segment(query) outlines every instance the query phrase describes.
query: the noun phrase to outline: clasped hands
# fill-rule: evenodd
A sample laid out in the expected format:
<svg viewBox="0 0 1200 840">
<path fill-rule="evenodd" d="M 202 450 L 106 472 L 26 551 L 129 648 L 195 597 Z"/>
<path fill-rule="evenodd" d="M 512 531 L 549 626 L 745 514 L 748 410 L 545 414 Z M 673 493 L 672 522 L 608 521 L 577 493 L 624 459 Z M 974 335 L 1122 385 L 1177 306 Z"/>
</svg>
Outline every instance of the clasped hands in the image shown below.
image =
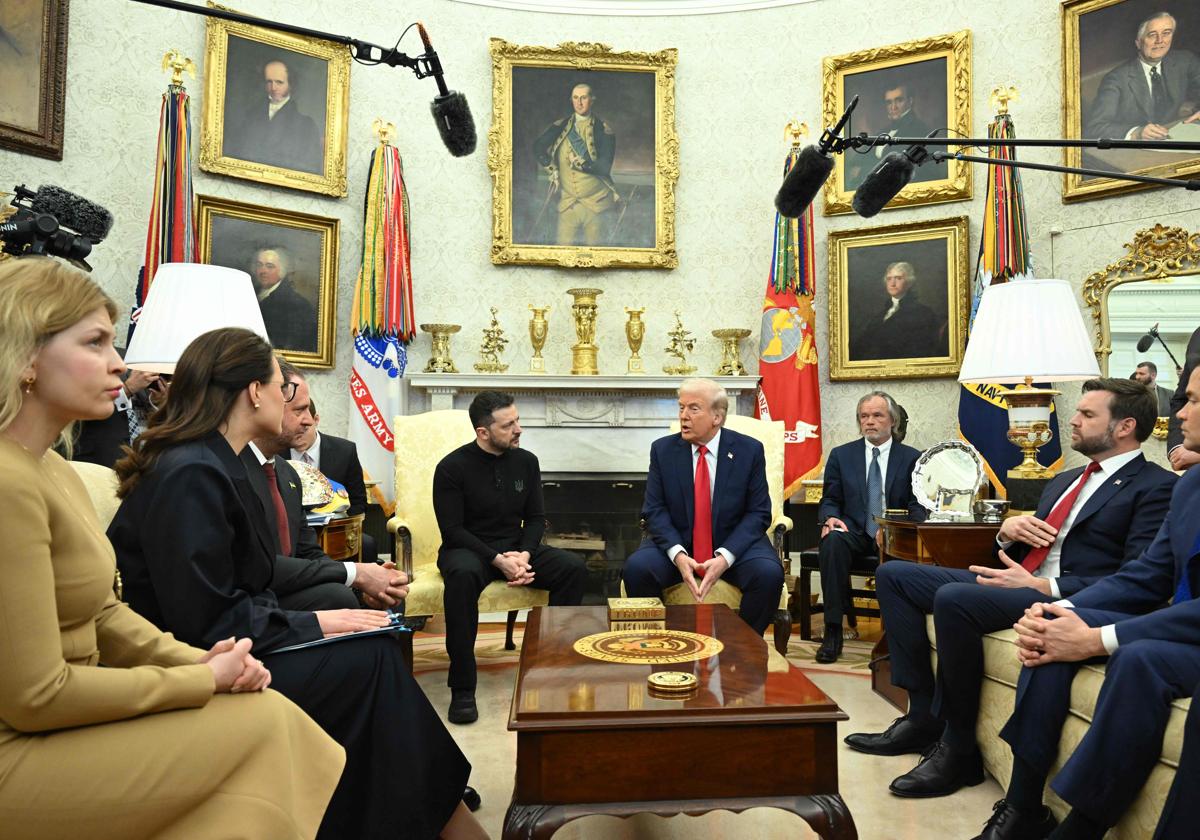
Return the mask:
<svg viewBox="0 0 1200 840">
<path fill-rule="evenodd" d="M 405 572 L 397 571 L 394 562 L 380 563 L 356 563 L 355 579 L 352 586 L 362 594 L 365 602 L 374 609 L 387 609 L 407 597 L 409 580 Z"/>
<path fill-rule="evenodd" d="M 508 551 L 495 555 L 491 564 L 501 571 L 510 587 L 523 586 L 532 583 L 535 576 L 530 563 L 531 557 L 529 551 Z"/>
<path fill-rule="evenodd" d="M 251 639 L 245 638 L 235 641 L 234 636 L 217 643 L 199 659 L 197 664 L 206 664 L 213 672 L 215 686 L 214 693 L 236 693 L 261 691 L 271 683 L 271 675 L 262 662 L 250 654 L 252 643 Z"/>
<path fill-rule="evenodd" d="M 1025 610 L 1025 615 L 1012 626 L 1017 633 L 1017 652 L 1019 660 L 1024 667 L 1033 667 L 1052 662 L 1069 662 L 1080 661 L 1107 654 L 1101 636 L 1101 629 L 1091 627 L 1071 608 L 1053 603 L 1036 603 Z"/>
<path fill-rule="evenodd" d="M 702 562 L 698 562 L 688 555 L 686 551 L 678 551 L 675 556 L 673 562 L 679 571 L 684 582 L 697 602 L 702 601 L 711 589 L 729 567 L 728 561 L 723 554 L 717 553 L 712 557 Z"/>
</svg>

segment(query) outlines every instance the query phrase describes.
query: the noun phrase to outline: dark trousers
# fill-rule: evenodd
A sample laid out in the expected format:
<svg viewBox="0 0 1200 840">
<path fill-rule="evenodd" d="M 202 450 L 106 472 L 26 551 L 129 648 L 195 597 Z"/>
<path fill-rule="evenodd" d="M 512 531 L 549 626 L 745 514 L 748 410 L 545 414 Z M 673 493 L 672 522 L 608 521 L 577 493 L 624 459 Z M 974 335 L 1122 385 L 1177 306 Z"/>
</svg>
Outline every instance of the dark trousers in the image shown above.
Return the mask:
<svg viewBox="0 0 1200 840">
<path fill-rule="evenodd" d="M 1153 840 L 1193 840 L 1200 823 L 1200 799 L 1195 795 L 1200 788 L 1200 686 L 1194 694 L 1184 727 L 1184 740 L 1178 768 L 1156 830 Z"/>
<path fill-rule="evenodd" d="M 819 563 L 822 593 L 824 623 L 840 625 L 850 601 L 850 571 L 873 571 L 877 564 L 877 545 L 873 538 L 861 532 L 831 530 L 819 543 Z"/>
<path fill-rule="evenodd" d="M 477 678 L 474 648 L 478 626 L 478 600 L 485 587 L 494 580 L 504 580 L 503 573 L 474 552 L 464 549 L 451 549 L 440 552 L 437 565 L 444 579 L 444 604 L 446 627 L 446 646 L 450 661 L 448 684 L 453 689 L 475 689 Z M 531 587 L 549 591 L 549 605 L 554 606 L 572 606 L 581 604 L 587 576 L 587 569 L 582 559 L 567 551 L 540 545 L 531 555 L 530 564 L 535 575 Z"/>
<path fill-rule="evenodd" d="M 1139 793 L 1161 753 L 1163 737 L 1173 699 L 1191 695 L 1200 681 L 1200 646 L 1159 640 L 1140 640 L 1121 645 L 1109 660 L 1089 730 L 1050 786 L 1062 799 L 1091 819 L 1108 827 L 1115 824 Z M 1069 711 L 1071 684 L 1083 662 L 1054 663 L 1021 670 L 1014 712 L 999 734 L 1011 745 L 1015 754 L 1039 773 L 1048 773 L 1056 759 L 1062 728 Z M 1109 611 L 1081 609 L 1076 612 L 1091 627 L 1100 627 L 1130 616 Z"/>
<path fill-rule="evenodd" d="M 886 631 L 892 668 L 892 683 L 909 691 L 914 708 L 929 708 L 965 740 L 972 739 L 978 714 L 980 689 L 983 676 L 982 635 L 1012 626 L 1034 602 L 1057 600 L 1031 588 L 1013 589 L 988 587 L 975 583 L 975 574 L 965 570 L 893 560 L 882 564 L 876 572 L 876 590 Z M 930 645 L 926 625 L 926 615 L 934 615 L 939 663 L 936 679 L 930 662 Z"/>
<path fill-rule="evenodd" d="M 778 556 L 764 539 L 761 544 L 754 544 L 726 570 L 721 579 L 738 588 L 742 595 L 738 615 L 761 636 L 769 624 L 778 605 L 783 583 L 783 568 Z M 623 579 L 627 595 L 631 597 L 660 597 L 665 589 L 683 582 L 678 569 L 668 558 L 666 553 L 647 538 L 625 561 Z"/>
</svg>

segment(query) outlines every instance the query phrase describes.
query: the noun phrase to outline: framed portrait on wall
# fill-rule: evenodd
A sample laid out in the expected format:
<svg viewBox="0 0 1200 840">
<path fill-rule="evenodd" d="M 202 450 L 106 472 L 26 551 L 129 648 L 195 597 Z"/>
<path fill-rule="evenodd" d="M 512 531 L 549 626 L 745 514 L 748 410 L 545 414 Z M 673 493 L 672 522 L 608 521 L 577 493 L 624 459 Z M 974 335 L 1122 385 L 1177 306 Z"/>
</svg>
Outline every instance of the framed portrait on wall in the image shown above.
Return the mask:
<svg viewBox="0 0 1200 840">
<path fill-rule="evenodd" d="M 829 239 L 829 297 L 830 374 L 831 380 L 859 380 L 939 377 L 957 375 L 962 362 L 970 308 L 970 283 L 968 279 L 968 219 L 964 216 L 875 228 L 831 232 Z"/>
<path fill-rule="evenodd" d="M 334 366 L 339 220 L 202 195 L 198 197 L 199 245 L 202 262 L 248 271 L 254 285 L 270 341 L 290 361 L 299 366 L 328 369 Z"/>
<path fill-rule="evenodd" d="M 856 95 L 860 101 L 850 121 L 851 134 L 913 138 L 930 136 L 971 136 L 971 33 L 964 31 L 841 55 L 823 58 L 823 99 L 824 125 L 833 126 Z M 961 200 L 971 198 L 971 170 L 967 161 L 934 162 L 930 160 L 916 168 L 911 181 L 887 206 L 892 208 Z M 824 214 L 831 215 L 851 212 L 854 194 L 868 174 L 891 151 L 903 151 L 904 146 L 892 146 L 881 142 L 862 150 L 849 150 L 835 157 L 835 169 L 824 185 Z"/>
<path fill-rule="evenodd" d="M 1064 137 L 1094 139 L 1163 139 L 1200 142 L 1200 5 L 1190 0 L 1070 0 L 1063 5 Z M 1159 177 L 1194 178 L 1200 171 L 1200 152 L 1064 148 L 1066 166 Z M 1084 200 L 1152 187 L 1097 175 L 1064 174 L 1064 201 Z"/>
<path fill-rule="evenodd" d="M 62 160 L 68 27 L 68 0 L 5 0 L 0 5 L 0 84 L 5 92 L 0 97 L 0 147 L 55 160 Z"/>
<path fill-rule="evenodd" d="M 350 57 L 346 48 L 331 42 L 210 18 L 207 23 L 203 113 L 199 165 L 203 170 L 264 183 L 336 196 L 347 195 L 346 155 L 349 102 Z"/>
<path fill-rule="evenodd" d="M 678 51 L 615 52 L 605 44 L 564 42 L 557 47 L 523 46 L 492 38 L 490 44 L 493 74 L 493 124 L 489 134 L 488 164 L 493 180 L 493 263 L 555 265 L 567 267 L 676 267 L 674 189 L 679 170 L 678 141 L 675 131 L 674 74 Z"/>
</svg>

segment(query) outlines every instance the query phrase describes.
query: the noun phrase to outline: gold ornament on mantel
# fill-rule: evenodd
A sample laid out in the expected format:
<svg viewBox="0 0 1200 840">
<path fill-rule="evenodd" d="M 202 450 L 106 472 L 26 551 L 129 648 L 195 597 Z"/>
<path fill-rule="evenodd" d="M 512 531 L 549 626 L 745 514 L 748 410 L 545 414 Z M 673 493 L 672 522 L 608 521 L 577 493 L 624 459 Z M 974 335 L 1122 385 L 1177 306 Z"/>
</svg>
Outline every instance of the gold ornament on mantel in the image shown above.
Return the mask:
<svg viewBox="0 0 1200 840">
<path fill-rule="evenodd" d="M 529 325 L 529 334 L 533 350 L 533 355 L 530 361 L 530 373 L 537 374 L 546 374 L 545 363 L 542 353 L 548 334 L 548 321 L 545 314 L 551 309 L 549 305 L 539 307 L 529 303 L 528 307 L 533 313 Z"/>
<path fill-rule="evenodd" d="M 177 87 L 184 87 L 183 73 L 187 72 L 192 79 L 196 78 L 196 68 L 192 58 L 184 57 L 178 49 L 172 49 L 164 54 L 162 68 L 164 72 L 171 70 L 172 76 L 169 85 Z"/>
<path fill-rule="evenodd" d="M 693 351 L 695 339 L 691 337 L 691 333 L 682 326 L 680 313 L 677 309 L 674 313 L 676 322 L 676 327 L 668 332 L 670 341 L 665 350 L 666 354 L 679 360 L 679 364 L 673 365 L 664 365 L 663 371 L 670 375 L 688 376 L 695 373 L 698 369 L 693 365 L 688 365 L 688 355 Z"/>
<path fill-rule="evenodd" d="M 748 329 L 720 329 L 712 331 L 712 335 L 722 341 L 722 360 L 715 373 L 719 376 L 747 376 L 747 371 L 741 363 L 739 345 L 740 340 L 747 338 L 752 332 Z"/>
<path fill-rule="evenodd" d="M 631 354 L 627 364 L 627 374 L 645 374 L 644 362 L 639 354 L 645 335 L 645 322 L 640 318 L 645 312 L 645 307 L 634 309 L 626 306 L 625 310 L 628 315 L 628 319 L 624 329 Z"/>
<path fill-rule="evenodd" d="M 474 364 L 475 370 L 482 373 L 502 373 L 507 370 L 508 366 L 500 361 L 500 355 L 505 350 L 508 340 L 498 322 L 498 311 L 496 307 L 490 307 L 491 319 L 489 326 L 483 329 L 483 338 L 480 350 L 480 361 Z"/>
<path fill-rule="evenodd" d="M 424 332 L 430 333 L 432 338 L 432 348 L 431 355 L 424 369 L 424 373 L 459 373 L 450 355 L 450 336 L 460 331 L 461 326 L 456 324 L 420 324 L 420 329 Z"/>
<path fill-rule="evenodd" d="M 574 288 L 566 292 L 574 297 L 572 312 L 578 341 L 572 348 L 572 375 L 598 375 L 598 348 L 595 343 L 597 308 L 597 297 L 602 294 L 602 290 L 591 288 Z"/>
</svg>

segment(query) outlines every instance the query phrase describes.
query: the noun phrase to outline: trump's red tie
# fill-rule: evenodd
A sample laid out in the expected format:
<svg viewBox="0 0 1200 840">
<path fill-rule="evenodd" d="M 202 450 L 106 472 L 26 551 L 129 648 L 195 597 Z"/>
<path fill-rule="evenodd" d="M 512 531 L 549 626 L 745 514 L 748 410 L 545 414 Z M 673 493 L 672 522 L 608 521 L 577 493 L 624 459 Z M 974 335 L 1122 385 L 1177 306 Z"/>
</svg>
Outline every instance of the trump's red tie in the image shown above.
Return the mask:
<svg viewBox="0 0 1200 840">
<path fill-rule="evenodd" d="M 694 507 L 695 511 L 693 533 L 693 559 L 702 563 L 713 557 L 710 475 L 706 456 L 709 450 L 701 444 L 698 449 L 698 458 L 694 474 Z"/>
<path fill-rule="evenodd" d="M 274 509 L 277 531 L 281 555 L 290 556 L 292 550 L 289 525 L 286 509 L 277 484 L 275 467 L 273 462 L 268 461 L 263 463 L 263 468 L 265 473 Z"/>
<path fill-rule="evenodd" d="M 1100 470 L 1100 464 L 1093 460 L 1086 468 L 1081 478 L 1070 492 L 1061 497 L 1045 521 L 1056 530 L 1060 530 L 1071 511 L 1083 487 L 1094 473 Z M 1049 546 L 1033 548 L 1025 557 L 1021 564 L 1025 569 L 1031 573 L 1035 572 L 1045 560 L 1054 542 Z"/>
</svg>

